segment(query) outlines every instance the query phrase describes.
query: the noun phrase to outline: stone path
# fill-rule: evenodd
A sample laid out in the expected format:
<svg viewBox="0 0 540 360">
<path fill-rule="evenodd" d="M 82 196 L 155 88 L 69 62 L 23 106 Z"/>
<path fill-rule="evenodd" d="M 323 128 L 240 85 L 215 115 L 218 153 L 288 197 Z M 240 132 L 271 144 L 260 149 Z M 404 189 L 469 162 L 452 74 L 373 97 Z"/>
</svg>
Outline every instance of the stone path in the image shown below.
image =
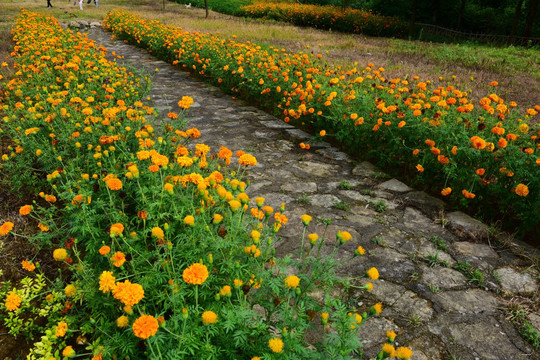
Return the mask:
<svg viewBox="0 0 540 360">
<path fill-rule="evenodd" d="M 255 155 L 259 164 L 247 174 L 252 183 L 247 194 L 265 197 L 268 205 L 278 208 L 280 203 L 286 203 L 286 214 L 291 220 L 281 232 L 282 239 L 278 244 L 278 254 L 286 254 L 298 249 L 302 228 L 299 218 L 304 212 L 316 218 L 330 218 L 329 239 L 339 230 L 349 231 L 353 236 L 339 256 L 349 258 L 359 244 L 369 252 L 344 264 L 339 270 L 346 276 L 360 276 L 371 266 L 377 267 L 381 275 L 372 292 L 354 294 L 361 312 L 379 300 L 386 306 L 380 317 L 371 319 L 363 325 L 364 359 L 374 357 L 385 340 L 385 330 L 395 330 L 398 334 L 399 345 L 410 346 L 414 352 L 413 359 L 446 359 L 478 360 L 540 359 L 539 354 L 521 338 L 514 327 L 505 318 L 508 312 L 503 311 L 503 298 L 497 294 L 532 294 L 539 290 L 539 273 L 518 257 L 507 251 L 497 252 L 484 243 L 470 242 L 488 234 L 489 228 L 459 212 L 447 214 L 441 219 L 439 213 L 444 203 L 387 176 L 367 162 L 357 163 L 347 155 L 326 143 L 314 144 L 310 151 L 300 150 L 299 143 L 309 139 L 310 135 L 241 101 L 235 100 L 215 88 L 164 62 L 157 60 L 145 51 L 110 38 L 110 34 L 97 28 L 89 30 L 89 37 L 125 58 L 119 62 L 154 74 L 151 96 L 156 108 L 165 115 L 170 111 L 179 111 L 177 101 L 183 96 L 192 96 L 195 102 L 189 112 L 189 127 L 198 127 L 203 135 L 200 140 L 217 150 L 221 144 L 233 150 L 244 150 Z M 477 272 L 467 276 L 454 268 L 458 262 L 467 261 Z M 528 319 L 540 329 L 540 315 L 532 313 Z M 322 226 L 313 221 L 308 231 L 321 233 Z M 485 279 L 481 287 L 477 286 L 473 279 L 482 272 Z"/>
</svg>

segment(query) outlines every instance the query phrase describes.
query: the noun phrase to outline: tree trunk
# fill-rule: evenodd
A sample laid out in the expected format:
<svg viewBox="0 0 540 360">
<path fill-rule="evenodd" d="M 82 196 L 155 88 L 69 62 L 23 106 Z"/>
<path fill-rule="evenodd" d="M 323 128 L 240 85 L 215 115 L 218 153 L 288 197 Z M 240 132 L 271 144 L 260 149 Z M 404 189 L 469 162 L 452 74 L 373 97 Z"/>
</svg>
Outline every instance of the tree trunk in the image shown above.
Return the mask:
<svg viewBox="0 0 540 360">
<path fill-rule="evenodd" d="M 461 5 L 459 11 L 458 17 L 457 28 L 459 30 L 461 29 L 462 23 L 463 18 L 466 5 L 466 0 L 461 0 Z"/>
<path fill-rule="evenodd" d="M 521 13 L 522 6 L 523 2 L 523 0 L 518 0 L 518 2 L 516 6 L 511 29 L 509 41 L 510 44 L 514 43 L 514 38 L 516 34 L 517 24 L 518 24 Z"/>
<path fill-rule="evenodd" d="M 438 16 L 440 3 L 439 0 L 433 0 L 433 10 L 432 23 L 435 25 L 437 25 Z"/>
<path fill-rule="evenodd" d="M 533 25 L 536 18 L 536 12 L 539 2 L 539 0 L 530 0 L 528 6 L 528 10 L 525 29 L 523 36 L 526 38 L 530 37 Z"/>
<path fill-rule="evenodd" d="M 409 26 L 409 39 L 412 39 L 414 35 L 415 21 L 417 10 L 418 4 L 418 0 L 412 0 L 412 13 Z"/>
<path fill-rule="evenodd" d="M 206 14 L 205 18 L 208 18 L 209 14 L 208 5 L 207 0 L 204 0 Z"/>
</svg>

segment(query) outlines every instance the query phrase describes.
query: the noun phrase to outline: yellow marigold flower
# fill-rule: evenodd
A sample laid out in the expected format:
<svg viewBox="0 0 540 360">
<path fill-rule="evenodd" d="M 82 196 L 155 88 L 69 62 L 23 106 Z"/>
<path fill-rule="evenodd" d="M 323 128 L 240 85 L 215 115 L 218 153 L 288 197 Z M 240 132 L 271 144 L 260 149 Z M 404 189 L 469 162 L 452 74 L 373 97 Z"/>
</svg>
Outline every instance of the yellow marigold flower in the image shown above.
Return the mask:
<svg viewBox="0 0 540 360">
<path fill-rule="evenodd" d="M 223 216 L 219 214 L 214 214 L 213 218 L 213 222 L 216 224 L 222 223 L 220 222 L 223 220 Z"/>
<path fill-rule="evenodd" d="M 124 227 L 123 224 L 119 223 L 114 223 L 116 224 L 111 225 L 110 230 L 110 235 L 112 236 L 116 236 L 120 235 L 124 231 Z"/>
<path fill-rule="evenodd" d="M 135 336 L 136 336 L 142 339 L 146 339 L 156 334 L 159 327 L 159 323 L 158 323 L 157 319 L 150 315 L 143 315 L 135 320 L 132 326 Z"/>
<path fill-rule="evenodd" d="M 389 342 L 394 342 L 394 341 L 396 337 L 396 333 L 393 331 L 387 331 L 386 334 L 387 337 Z"/>
<path fill-rule="evenodd" d="M 231 287 L 229 285 L 225 285 L 220 291 L 220 295 L 223 296 L 227 296 L 231 295 Z"/>
<path fill-rule="evenodd" d="M 19 210 L 19 214 L 25 216 L 23 215 L 28 215 L 31 211 L 32 210 L 32 206 L 30 205 L 23 205 Z"/>
<path fill-rule="evenodd" d="M 255 197 L 255 202 L 258 208 L 261 208 L 263 206 L 265 199 L 266 198 L 261 197 L 257 197 L 256 199 Z"/>
<path fill-rule="evenodd" d="M 118 251 L 110 258 L 112 262 L 115 267 L 119 267 L 123 265 L 125 263 L 126 259 L 125 255 L 122 252 Z"/>
<path fill-rule="evenodd" d="M 113 296 L 127 306 L 131 306 L 135 305 L 139 302 L 144 298 L 144 289 L 140 284 L 132 283 L 128 280 L 123 281 L 125 282 L 118 282 L 115 287 L 112 291 Z"/>
<path fill-rule="evenodd" d="M 351 324 L 350 328 L 352 329 L 356 329 L 357 327 L 357 325 L 359 325 L 362 323 L 363 319 L 361 315 L 357 313 L 351 314 L 350 312 L 349 314 L 352 318 L 353 323 Z"/>
<path fill-rule="evenodd" d="M 100 279 L 99 284 L 100 285 L 99 290 L 103 291 L 105 293 L 109 292 L 115 288 L 116 286 L 115 281 L 116 279 L 111 271 L 105 271 L 100 275 Z"/>
<path fill-rule="evenodd" d="M 286 277 L 284 280 L 285 284 L 289 289 L 293 289 L 298 287 L 301 279 L 294 275 L 293 275 Z"/>
<path fill-rule="evenodd" d="M 161 240 L 165 239 L 164 238 L 164 233 L 162 229 L 158 227 L 153 227 L 151 231 L 152 235 L 153 236 L 158 239 Z"/>
<path fill-rule="evenodd" d="M 70 284 L 66 286 L 64 290 L 65 294 L 67 297 L 71 297 L 75 296 L 76 292 L 76 287 L 72 284 Z"/>
<path fill-rule="evenodd" d="M 383 308 L 382 303 L 376 303 L 372 308 L 375 313 L 378 314 L 382 313 Z"/>
<path fill-rule="evenodd" d="M 56 337 L 61 337 L 65 336 L 66 333 L 68 328 L 68 324 L 66 322 L 62 321 L 57 325 L 56 330 L 56 334 L 55 332 Z"/>
<path fill-rule="evenodd" d="M 106 184 L 109 189 L 114 191 L 119 190 L 122 188 L 122 181 L 116 178 L 110 178 L 106 183 Z"/>
<path fill-rule="evenodd" d="M 363 287 L 368 291 L 372 291 L 373 289 L 373 284 L 371 283 L 365 283 L 367 284 Z"/>
<path fill-rule="evenodd" d="M 379 278 L 379 274 L 378 270 L 374 267 L 371 267 L 366 273 L 368 277 L 372 280 L 377 280 Z"/>
<path fill-rule="evenodd" d="M 66 249 L 60 248 L 59 249 L 55 249 L 53 252 L 53 258 L 57 261 L 61 261 L 66 259 L 68 255 Z"/>
<path fill-rule="evenodd" d="M 207 325 L 217 323 L 218 319 L 218 318 L 217 314 L 212 311 L 206 311 L 202 314 L 202 318 L 203 324 Z"/>
<path fill-rule="evenodd" d="M 166 183 L 163 188 L 164 188 L 165 191 L 171 195 L 173 194 L 174 185 L 170 183 Z"/>
<path fill-rule="evenodd" d="M 240 156 L 239 160 L 239 164 L 245 166 L 255 166 L 257 165 L 257 161 L 255 157 L 249 154 L 244 154 Z"/>
<path fill-rule="evenodd" d="M 233 283 L 235 288 L 239 288 L 243 285 L 243 281 L 239 279 L 234 279 Z"/>
<path fill-rule="evenodd" d="M 342 244 L 352 239 L 352 235 L 349 232 L 345 231 L 338 231 L 337 233 L 337 237 L 340 241 L 341 245 Z"/>
<path fill-rule="evenodd" d="M 405 347 L 399 347 L 396 351 L 395 356 L 396 356 L 400 359 L 404 360 L 408 360 L 411 356 L 412 358 L 412 352 L 409 348 Z"/>
<path fill-rule="evenodd" d="M 355 255 L 364 255 L 366 251 L 365 250 L 362 246 L 358 246 L 356 250 L 355 251 Z"/>
<path fill-rule="evenodd" d="M 312 217 L 309 215 L 305 214 L 301 216 L 302 223 L 306 226 L 308 226 L 311 221 L 312 221 Z"/>
<path fill-rule="evenodd" d="M 529 190 L 527 186 L 521 183 L 517 185 L 515 189 L 515 193 L 520 196 L 525 197 L 529 194 Z"/>
<path fill-rule="evenodd" d="M 207 267 L 204 265 L 199 263 L 195 263 L 190 266 L 183 271 L 183 278 L 186 283 L 195 285 L 199 285 L 203 283 L 207 279 L 209 275 Z"/>
<path fill-rule="evenodd" d="M 13 229 L 14 225 L 13 223 L 8 221 L 9 222 L 5 222 L 1 227 L 0 225 L 0 236 L 4 236 L 6 235 Z"/>
<path fill-rule="evenodd" d="M 150 158 L 150 154 L 149 151 L 145 150 L 142 150 L 138 152 L 137 151 L 136 155 L 138 159 L 142 161 L 142 160 L 146 160 L 146 159 Z"/>
<path fill-rule="evenodd" d="M 23 269 L 31 272 L 35 270 L 36 267 L 35 266 L 33 263 L 26 260 L 23 260 L 21 263 Z"/>
<path fill-rule="evenodd" d="M 313 233 L 312 233 L 307 236 L 309 241 L 313 245 L 315 244 L 319 237 L 317 234 Z"/>
<path fill-rule="evenodd" d="M 110 253 L 111 249 L 109 246 L 106 245 L 102 246 L 99 250 L 99 254 L 102 255 L 106 255 Z"/>
<path fill-rule="evenodd" d="M 395 357 L 395 347 L 390 344 L 386 343 L 382 345 L 382 350 L 385 356 L 391 357 Z"/>
<path fill-rule="evenodd" d="M 189 226 L 193 226 L 195 221 L 195 218 L 191 215 L 189 215 L 184 218 L 184 223 Z"/>
<path fill-rule="evenodd" d="M 268 344 L 271 350 L 275 353 L 282 353 L 283 351 L 284 344 L 281 338 L 273 338 L 269 340 Z"/>
<path fill-rule="evenodd" d="M 118 317 L 116 321 L 116 323 L 118 327 L 122 328 L 127 326 L 129 322 L 129 318 L 127 316 L 123 315 L 119 317 Z"/>
<path fill-rule="evenodd" d="M 256 356 L 252 358 L 250 359 L 252 360 L 261 360 L 261 358 Z"/>
<path fill-rule="evenodd" d="M 22 301 L 22 297 L 13 291 L 9 293 L 9 294 L 6 298 L 5 303 L 6 309 L 9 311 L 14 311 L 18 309 Z"/>
<path fill-rule="evenodd" d="M 72 358 L 71 357 L 75 356 L 75 350 L 71 347 L 73 346 L 66 346 L 63 351 L 62 354 L 64 357 Z"/>
<path fill-rule="evenodd" d="M 233 211 L 235 211 L 239 209 L 241 205 L 241 203 L 239 201 L 235 200 L 231 200 L 230 202 L 229 200 L 229 205 Z"/>
</svg>

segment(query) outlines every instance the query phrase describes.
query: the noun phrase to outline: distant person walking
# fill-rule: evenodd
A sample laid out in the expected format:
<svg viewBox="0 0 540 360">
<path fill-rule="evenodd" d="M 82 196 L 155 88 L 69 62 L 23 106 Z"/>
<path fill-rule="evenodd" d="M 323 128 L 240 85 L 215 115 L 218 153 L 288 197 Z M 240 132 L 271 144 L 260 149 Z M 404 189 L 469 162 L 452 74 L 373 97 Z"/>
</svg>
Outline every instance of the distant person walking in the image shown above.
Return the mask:
<svg viewBox="0 0 540 360">
<path fill-rule="evenodd" d="M 47 8 L 50 7 L 52 8 L 52 4 L 51 4 L 50 0 L 47 0 Z"/>
<path fill-rule="evenodd" d="M 94 0 L 95 6 L 98 7 L 98 0 Z M 89 4 L 93 1 L 92 0 L 88 0 L 87 3 L 88 4 Z"/>
<path fill-rule="evenodd" d="M 79 6 L 81 11 L 82 9 L 83 11 L 83 1 L 85 0 L 78 0 Z"/>
</svg>

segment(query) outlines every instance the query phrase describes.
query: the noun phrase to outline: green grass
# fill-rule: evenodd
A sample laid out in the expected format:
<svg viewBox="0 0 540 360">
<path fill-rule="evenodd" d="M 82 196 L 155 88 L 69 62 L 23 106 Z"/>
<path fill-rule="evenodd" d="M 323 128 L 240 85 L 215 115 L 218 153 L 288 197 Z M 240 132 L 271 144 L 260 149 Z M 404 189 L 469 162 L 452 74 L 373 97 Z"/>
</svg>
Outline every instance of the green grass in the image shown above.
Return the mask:
<svg viewBox="0 0 540 360">
<path fill-rule="evenodd" d="M 422 55 L 443 65 L 459 65 L 469 69 L 478 70 L 488 70 L 510 75 L 521 73 L 540 79 L 540 50 L 533 48 L 528 49 L 521 47 L 499 47 L 475 44 L 446 44 L 432 43 L 398 40 L 390 40 L 388 50 L 390 53 Z"/>
<path fill-rule="evenodd" d="M 471 265 L 468 261 L 462 262 L 464 261 L 458 261 L 454 268 L 464 274 L 468 278 L 469 283 L 479 285 L 477 286 L 483 287 L 485 284 L 485 278 L 484 273 L 480 270 Z"/>
<path fill-rule="evenodd" d="M 424 260 L 427 261 L 430 267 L 433 267 L 437 265 L 444 267 L 448 267 L 448 263 L 445 261 L 438 258 L 438 252 L 434 254 L 427 254 L 424 256 Z"/>
<path fill-rule="evenodd" d="M 436 236 L 434 236 L 429 240 L 434 244 L 436 248 L 442 251 L 447 251 L 447 245 L 444 239 L 441 238 Z"/>
</svg>

